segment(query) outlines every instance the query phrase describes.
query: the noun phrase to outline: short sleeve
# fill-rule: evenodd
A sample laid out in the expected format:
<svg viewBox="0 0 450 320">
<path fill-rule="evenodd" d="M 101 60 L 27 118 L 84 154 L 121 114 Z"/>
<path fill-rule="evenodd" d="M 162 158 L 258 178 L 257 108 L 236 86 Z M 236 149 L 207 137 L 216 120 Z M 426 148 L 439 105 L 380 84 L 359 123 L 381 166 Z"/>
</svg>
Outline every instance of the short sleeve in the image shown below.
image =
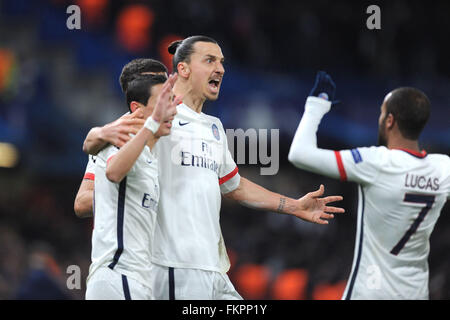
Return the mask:
<svg viewBox="0 0 450 320">
<path fill-rule="evenodd" d="M 88 161 L 83 179 L 93 180 L 94 182 L 95 178 L 95 170 L 96 156 L 92 155 L 89 155 Z"/>
<path fill-rule="evenodd" d="M 223 161 L 220 167 L 219 172 L 219 183 L 221 192 L 224 194 L 234 191 L 238 187 L 240 183 L 240 176 L 238 172 L 238 168 L 228 148 L 227 138 L 224 130 L 223 129 L 222 125 L 220 125 L 221 134 L 224 138 L 223 148 Z"/>
<path fill-rule="evenodd" d="M 383 165 L 384 156 L 386 153 L 386 148 L 382 147 L 364 147 L 348 150 L 334 151 L 341 180 L 346 181 L 351 181 L 363 184 L 369 184 L 375 181 Z"/>
<path fill-rule="evenodd" d="M 119 150 L 116 146 L 110 145 L 98 153 L 96 161 L 96 166 L 104 167 L 102 168 L 105 170 L 106 170 L 107 164 L 111 159 Z"/>
</svg>

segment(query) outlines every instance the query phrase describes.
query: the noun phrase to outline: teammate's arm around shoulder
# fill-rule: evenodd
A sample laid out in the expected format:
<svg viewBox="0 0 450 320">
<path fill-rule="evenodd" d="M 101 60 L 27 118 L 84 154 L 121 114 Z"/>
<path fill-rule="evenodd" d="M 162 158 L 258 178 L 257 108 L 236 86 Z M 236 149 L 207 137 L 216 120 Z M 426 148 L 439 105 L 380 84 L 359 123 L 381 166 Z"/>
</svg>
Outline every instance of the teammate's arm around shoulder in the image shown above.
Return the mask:
<svg viewBox="0 0 450 320">
<path fill-rule="evenodd" d="M 172 100 L 172 89 L 177 76 L 172 74 L 164 84 L 162 90 L 152 111 L 149 106 L 144 108 L 144 117 L 146 120 L 144 125 L 131 140 L 127 143 L 113 156 L 108 159 L 106 170 L 106 177 L 112 182 L 118 183 L 126 176 L 131 169 L 146 145 L 151 149 L 161 136 L 170 135 L 171 122 L 176 113 L 176 107 L 182 99 L 180 97 Z"/>
<path fill-rule="evenodd" d="M 120 148 L 131 139 L 129 134 L 137 134 L 138 130 L 142 127 L 145 121 L 143 118 L 143 111 L 139 109 L 130 114 L 125 114 L 118 119 L 101 127 L 95 127 L 90 130 L 83 144 L 83 151 L 88 154 L 96 155 L 109 144 L 113 145 Z"/>
</svg>

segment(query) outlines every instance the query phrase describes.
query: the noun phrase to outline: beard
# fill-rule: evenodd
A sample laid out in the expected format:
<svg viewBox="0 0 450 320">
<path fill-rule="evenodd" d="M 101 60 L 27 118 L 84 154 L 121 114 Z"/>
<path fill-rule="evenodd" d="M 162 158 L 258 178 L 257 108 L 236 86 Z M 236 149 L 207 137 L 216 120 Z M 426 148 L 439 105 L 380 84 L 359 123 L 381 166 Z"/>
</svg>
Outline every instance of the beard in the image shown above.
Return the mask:
<svg viewBox="0 0 450 320">
<path fill-rule="evenodd" d="M 387 147 L 387 139 L 385 133 L 385 120 L 387 119 L 384 119 L 384 120 L 379 127 L 378 133 L 378 137 L 377 142 L 378 146 L 383 146 Z"/>
</svg>

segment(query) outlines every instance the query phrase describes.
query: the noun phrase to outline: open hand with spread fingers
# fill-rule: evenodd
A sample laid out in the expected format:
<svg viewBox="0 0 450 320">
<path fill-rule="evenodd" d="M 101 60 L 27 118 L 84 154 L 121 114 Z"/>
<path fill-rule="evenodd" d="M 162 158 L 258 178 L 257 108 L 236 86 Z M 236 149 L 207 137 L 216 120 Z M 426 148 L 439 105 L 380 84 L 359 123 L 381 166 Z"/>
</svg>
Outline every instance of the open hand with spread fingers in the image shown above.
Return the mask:
<svg viewBox="0 0 450 320">
<path fill-rule="evenodd" d="M 334 218 L 334 213 L 343 213 L 346 211 L 342 208 L 332 206 L 328 206 L 328 203 L 344 200 L 342 196 L 329 196 L 321 198 L 324 193 L 324 186 L 320 185 L 319 189 L 313 192 L 307 194 L 301 198 L 296 201 L 296 207 L 291 214 L 292 214 L 304 220 L 315 223 L 320 224 L 328 224 L 328 220 Z"/>
</svg>

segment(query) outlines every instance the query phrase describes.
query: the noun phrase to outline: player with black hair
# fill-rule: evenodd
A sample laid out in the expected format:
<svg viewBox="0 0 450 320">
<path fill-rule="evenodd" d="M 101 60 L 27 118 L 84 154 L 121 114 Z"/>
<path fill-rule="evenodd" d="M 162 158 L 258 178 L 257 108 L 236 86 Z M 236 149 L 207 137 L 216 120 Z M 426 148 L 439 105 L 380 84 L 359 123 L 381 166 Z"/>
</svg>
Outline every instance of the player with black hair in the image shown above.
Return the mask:
<svg viewBox="0 0 450 320">
<path fill-rule="evenodd" d="M 87 281 L 86 300 L 101 300 L 132 299 L 148 300 L 153 299 L 150 277 L 151 253 L 159 195 L 158 168 L 157 160 L 152 153 L 152 149 L 159 138 L 170 133 L 171 121 L 176 113 L 177 99 L 172 99 L 172 87 L 177 75 L 167 78 L 161 75 L 140 75 L 129 82 L 126 92 L 126 99 L 131 113 L 141 108 L 146 123 L 129 142 L 120 149 L 112 145 L 108 146 L 98 153 L 95 168 L 95 181 L 94 228 L 92 236 L 92 260 Z"/>
<path fill-rule="evenodd" d="M 409 87 L 405 87 L 396 89 L 389 93 L 385 100 L 384 112 L 384 116 L 380 124 L 379 128 L 378 145 L 387 146 L 386 125 L 387 118 L 390 117 L 395 120 L 402 137 L 409 141 L 413 141 L 411 147 L 417 149 L 417 141 L 430 116 L 430 109 L 431 105 L 429 100 L 424 93 L 417 89 Z"/>
<path fill-rule="evenodd" d="M 179 78 L 175 86 L 175 91 L 190 93 L 184 98 L 190 101 L 185 101 L 195 112 L 201 112 L 204 101 L 213 101 L 218 99 L 223 76 L 225 72 L 223 65 L 225 59 L 217 42 L 212 38 L 205 36 L 192 36 L 182 40 L 173 41 L 169 46 L 168 51 L 173 54 L 173 67 L 175 72 L 188 75 Z"/>
<path fill-rule="evenodd" d="M 418 139 L 430 116 L 430 102 L 426 95 L 416 88 L 406 87 L 395 89 L 386 96 L 381 106 L 379 121 L 379 146 L 366 147 L 337 151 L 321 149 L 317 147 L 316 133 L 322 117 L 330 110 L 335 93 L 336 87 L 331 77 L 324 72 L 319 72 L 314 87 L 306 101 L 305 110 L 293 140 L 289 154 L 289 161 L 299 168 L 345 181 L 352 181 L 359 184 L 358 192 L 359 198 L 356 240 L 352 270 L 342 299 L 428 299 L 428 272 L 429 239 L 443 207 L 450 195 L 450 157 L 442 154 L 428 154 L 419 148 Z"/>
<path fill-rule="evenodd" d="M 122 90 L 125 94 L 129 82 L 138 75 L 153 74 L 165 75 L 167 78 L 167 67 L 162 63 L 160 61 L 148 58 L 138 58 L 134 59 L 125 65 L 122 70 L 119 78 L 119 82 Z"/>
<path fill-rule="evenodd" d="M 74 210 L 77 216 L 81 218 L 92 217 L 92 206 L 94 187 L 94 179 L 95 155 L 103 148 L 110 144 L 114 145 L 120 148 L 131 139 L 130 134 L 136 134 L 144 123 L 142 110 L 139 109 L 132 113 L 127 113 L 120 118 L 112 122 L 101 127 L 95 127 L 90 130 L 89 135 L 91 141 L 87 140 L 83 147 L 84 150 L 86 143 L 94 142 L 98 146 L 96 150 L 91 150 L 85 172 L 74 202 Z M 128 84 L 134 79 L 142 75 L 158 75 L 167 77 L 167 70 L 166 66 L 157 60 L 146 58 L 139 58 L 131 61 L 124 66 L 119 79 L 120 86 L 125 96 L 128 88 Z M 128 107 L 130 101 L 126 101 Z"/>
<path fill-rule="evenodd" d="M 168 52 L 173 55 L 172 64 L 173 70 L 177 70 L 177 67 L 180 62 L 184 62 L 189 63 L 191 55 L 195 52 L 194 46 L 196 42 L 201 42 L 210 43 L 218 45 L 217 41 L 207 36 L 192 36 L 182 40 L 178 40 L 174 41 L 170 44 L 168 48 Z"/>
</svg>

